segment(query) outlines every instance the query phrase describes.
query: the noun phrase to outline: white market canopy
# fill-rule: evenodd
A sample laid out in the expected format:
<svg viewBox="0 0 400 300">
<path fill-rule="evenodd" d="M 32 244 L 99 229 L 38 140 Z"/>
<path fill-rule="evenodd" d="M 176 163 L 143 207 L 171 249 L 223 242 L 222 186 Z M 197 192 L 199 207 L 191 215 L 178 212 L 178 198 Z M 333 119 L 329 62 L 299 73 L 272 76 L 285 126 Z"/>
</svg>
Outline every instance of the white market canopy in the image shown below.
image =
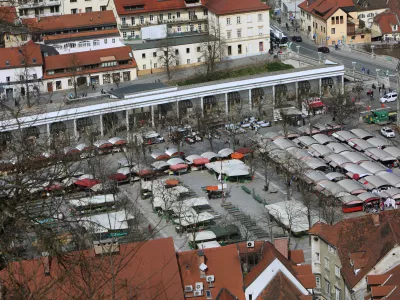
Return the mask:
<svg viewBox="0 0 400 300">
<path fill-rule="evenodd" d="M 185 164 L 185 161 L 183 159 L 179 158 L 172 158 L 167 161 L 167 162 L 170 166 L 180 164 Z"/>
<path fill-rule="evenodd" d="M 225 148 L 225 149 L 220 150 L 218 153 L 220 157 L 225 158 L 232 154 L 234 152 L 233 150 L 229 148 Z"/>
<path fill-rule="evenodd" d="M 218 154 L 214 152 L 206 152 L 200 155 L 203 156 L 201 157 L 211 160 L 214 158 L 218 158 L 220 157 L 219 154 Z"/>
<path fill-rule="evenodd" d="M 73 206 L 77 207 L 78 206 L 88 206 L 97 204 L 110 203 L 115 202 L 115 199 L 113 194 L 107 194 L 105 195 L 98 195 L 91 197 L 82 198 L 78 199 L 73 199 L 69 200 L 69 203 Z"/>
<path fill-rule="evenodd" d="M 216 239 L 217 237 L 213 231 L 207 230 L 203 230 L 205 231 L 200 231 L 195 234 L 196 235 L 190 233 L 186 236 L 188 236 L 188 240 L 192 242 L 194 241 L 196 242 L 200 242 L 202 241 Z"/>
<path fill-rule="evenodd" d="M 106 233 L 110 230 L 123 230 L 129 228 L 127 220 L 135 218 L 130 215 L 125 211 L 121 210 L 122 211 L 111 212 L 83 217 L 78 222 L 88 230 L 94 230 L 95 233 Z"/>
</svg>

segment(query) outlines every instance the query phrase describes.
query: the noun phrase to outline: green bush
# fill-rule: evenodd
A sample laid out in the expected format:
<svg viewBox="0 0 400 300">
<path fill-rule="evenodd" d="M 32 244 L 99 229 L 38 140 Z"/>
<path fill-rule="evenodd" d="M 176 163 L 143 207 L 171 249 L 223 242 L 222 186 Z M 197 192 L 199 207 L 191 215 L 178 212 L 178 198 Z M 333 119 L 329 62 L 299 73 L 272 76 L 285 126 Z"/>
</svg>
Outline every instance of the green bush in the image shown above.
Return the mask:
<svg viewBox="0 0 400 300">
<path fill-rule="evenodd" d="M 238 69 L 218 71 L 207 75 L 201 75 L 190 78 L 180 81 L 173 83 L 179 86 L 183 86 L 201 83 L 214 81 L 219 80 L 254 75 L 269 72 L 281 71 L 284 70 L 292 69 L 295 67 L 279 62 L 265 63 L 267 64 L 256 65 Z"/>
</svg>

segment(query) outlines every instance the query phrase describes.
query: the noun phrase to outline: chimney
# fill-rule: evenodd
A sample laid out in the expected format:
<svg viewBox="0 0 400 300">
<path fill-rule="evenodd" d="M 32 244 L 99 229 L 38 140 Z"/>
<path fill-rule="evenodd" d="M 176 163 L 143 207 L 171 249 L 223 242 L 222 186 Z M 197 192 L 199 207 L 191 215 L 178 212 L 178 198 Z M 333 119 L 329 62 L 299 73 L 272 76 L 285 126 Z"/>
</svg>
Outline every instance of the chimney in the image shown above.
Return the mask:
<svg viewBox="0 0 400 300">
<path fill-rule="evenodd" d="M 375 226 L 379 226 L 380 224 L 380 218 L 379 213 L 375 214 L 372 214 L 371 216 Z"/>
<path fill-rule="evenodd" d="M 50 262 L 49 253 L 47 252 L 42 252 L 43 262 L 44 272 L 45 276 L 50 276 Z"/>
<path fill-rule="evenodd" d="M 309 1 L 307 0 L 306 3 L 307 8 L 309 5 Z"/>
<path fill-rule="evenodd" d="M 288 259 L 288 237 L 284 237 L 280 238 L 275 238 L 274 241 L 274 245 L 277 250 L 287 259 Z"/>
</svg>

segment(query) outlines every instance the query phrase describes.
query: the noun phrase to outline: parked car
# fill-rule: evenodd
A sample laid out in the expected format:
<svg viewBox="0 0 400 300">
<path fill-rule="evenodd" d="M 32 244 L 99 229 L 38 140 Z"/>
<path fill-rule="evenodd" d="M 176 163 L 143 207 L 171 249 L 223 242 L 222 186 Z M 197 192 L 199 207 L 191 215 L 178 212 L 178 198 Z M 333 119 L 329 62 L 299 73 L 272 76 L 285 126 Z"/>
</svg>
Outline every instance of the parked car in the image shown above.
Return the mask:
<svg viewBox="0 0 400 300">
<path fill-rule="evenodd" d="M 380 129 L 382 130 L 380 131 L 382 135 L 388 138 L 393 138 L 395 137 L 395 133 L 392 128 L 388 127 L 384 127 Z"/>
<path fill-rule="evenodd" d="M 318 50 L 318 52 L 326 53 L 330 53 L 330 51 L 328 47 L 319 47 Z"/>
<path fill-rule="evenodd" d="M 397 92 L 392 92 L 385 94 L 381 99 L 380 97 L 380 102 L 383 103 L 389 102 L 396 101 L 398 96 Z"/>
<path fill-rule="evenodd" d="M 301 36 L 293 36 L 292 39 L 293 42 L 302 42 L 302 40 Z"/>
</svg>

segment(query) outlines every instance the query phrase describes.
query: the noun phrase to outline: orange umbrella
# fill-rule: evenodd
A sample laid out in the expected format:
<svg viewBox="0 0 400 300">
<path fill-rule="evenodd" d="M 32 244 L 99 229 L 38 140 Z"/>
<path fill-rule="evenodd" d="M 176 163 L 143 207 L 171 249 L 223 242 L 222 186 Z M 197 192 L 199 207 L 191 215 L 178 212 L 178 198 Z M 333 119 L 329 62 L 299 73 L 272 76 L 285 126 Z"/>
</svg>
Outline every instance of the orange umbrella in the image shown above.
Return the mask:
<svg viewBox="0 0 400 300">
<path fill-rule="evenodd" d="M 177 186 L 179 183 L 179 181 L 174 179 L 168 179 L 170 180 L 166 180 L 165 183 L 166 185 L 171 186 Z"/>
<path fill-rule="evenodd" d="M 244 154 L 236 152 L 235 152 L 231 154 L 231 158 L 234 159 L 242 159 L 244 156 Z"/>
</svg>

